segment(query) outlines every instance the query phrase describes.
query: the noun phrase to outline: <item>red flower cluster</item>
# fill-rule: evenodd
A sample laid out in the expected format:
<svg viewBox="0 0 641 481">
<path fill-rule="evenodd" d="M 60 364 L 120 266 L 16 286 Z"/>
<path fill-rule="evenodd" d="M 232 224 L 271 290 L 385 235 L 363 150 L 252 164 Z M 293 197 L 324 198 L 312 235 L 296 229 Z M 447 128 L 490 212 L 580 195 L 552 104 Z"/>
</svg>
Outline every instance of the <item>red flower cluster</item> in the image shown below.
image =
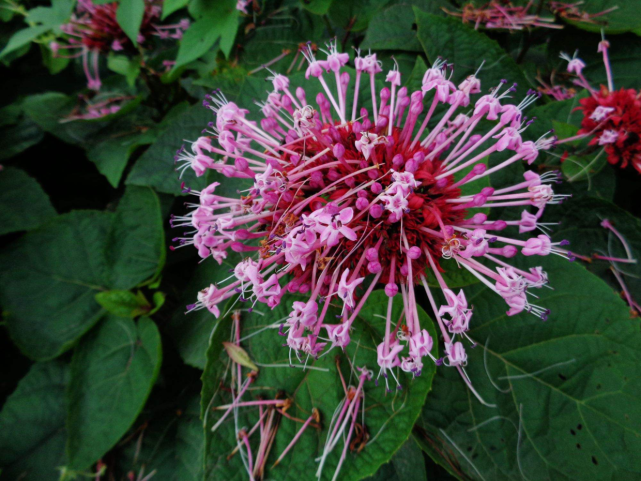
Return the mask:
<svg viewBox="0 0 641 481">
<path fill-rule="evenodd" d="M 118 6 L 117 2 L 101 5 L 95 5 L 90 1 L 80 1 L 78 11 L 80 15 L 72 20 L 70 30 L 81 33 L 80 41 L 90 50 L 98 50 L 104 54 L 114 50 L 132 49 L 133 45 L 130 39 L 120 26 L 116 18 L 116 13 Z M 156 32 L 155 23 L 160 19 L 161 7 L 150 1 L 146 1 L 143 19 L 139 31 L 138 42 L 142 43 L 150 38 Z"/>
<path fill-rule="evenodd" d="M 639 92 L 633 89 L 622 89 L 611 92 L 603 85 L 600 91 L 580 101 L 584 117 L 581 124 L 580 135 L 594 133 L 589 145 L 603 145 L 608 156 L 608 162 L 614 165 L 620 163 L 623 169 L 631 162 L 637 171 L 641 173 L 641 102 Z"/>
</svg>

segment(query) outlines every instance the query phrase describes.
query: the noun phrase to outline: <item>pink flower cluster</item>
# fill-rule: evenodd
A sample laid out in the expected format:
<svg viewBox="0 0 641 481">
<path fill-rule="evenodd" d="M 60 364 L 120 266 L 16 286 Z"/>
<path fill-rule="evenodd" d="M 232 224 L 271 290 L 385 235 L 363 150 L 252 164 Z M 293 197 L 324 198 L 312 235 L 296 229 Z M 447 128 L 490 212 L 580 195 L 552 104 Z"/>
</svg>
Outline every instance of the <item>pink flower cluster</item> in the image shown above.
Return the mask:
<svg viewBox="0 0 641 481">
<path fill-rule="evenodd" d="M 425 359 L 457 368 L 471 387 L 463 369 L 467 360 L 465 345 L 473 311 L 463 292 L 450 289 L 441 272 L 465 268 L 506 303 L 508 316 L 526 311 L 545 319 L 549 311 L 532 302 L 531 290 L 547 286 L 547 274 L 539 267 L 523 271 L 506 262 L 515 255 L 573 257 L 562 247 L 566 242 L 553 242 L 544 232 L 548 226 L 539 221 L 547 204 L 561 202 L 564 196 L 556 195 L 550 184 L 559 178 L 556 172 L 540 175 L 527 170 L 522 181 L 499 189 L 485 187 L 473 194 L 462 194 L 461 188 L 517 162 L 533 164 L 541 149 L 551 148 L 555 138 L 522 139 L 528 125 L 522 111 L 538 98 L 532 91 L 517 105 L 506 102 L 515 87 L 505 88 L 505 80 L 483 95 L 480 80 L 473 74 L 457 85 L 451 81 L 452 66 L 440 60 L 425 72 L 421 89 L 411 92 L 401 85 L 401 75 L 396 66 L 384 76 L 389 86 L 378 91 L 375 80 L 383 66 L 374 53 L 354 58 L 355 72 L 345 68 L 351 59 L 331 42 L 322 61 L 307 49 L 307 82 L 318 82 L 323 90 L 312 100 L 303 86 L 292 87 L 286 75 L 272 74 L 273 90 L 261 105 L 262 119 L 252 121 L 248 112 L 215 91 L 205 103 L 216 115 L 202 137 L 177 153 L 176 160 L 200 176 L 211 169 L 229 178 L 249 179 L 253 187 L 236 197 L 219 194 L 217 182 L 194 194 L 199 198 L 190 214 L 172 219 L 173 226 L 193 229 L 175 240 L 181 245 L 193 245 L 203 259 L 211 257 L 220 264 L 232 251 L 246 256 L 234 268 L 229 282 L 209 285 L 198 294 L 198 302 L 187 307 L 189 311 L 206 308 L 218 317 L 225 302 L 233 297 L 253 307 L 260 303 L 274 309 L 287 293 L 303 294 L 306 300 L 293 302 L 288 319 L 279 327 L 292 356 L 314 358 L 349 344 L 354 321 L 375 288 L 382 287 L 388 297 L 385 333 L 378 347 L 379 376 L 396 378 L 397 369 L 420 375 Z M 429 298 L 444 343 L 445 357 L 436 359 L 430 354 L 435 341 L 419 321 L 416 291 L 423 288 Z M 477 211 L 484 207 L 492 212 L 507 207 L 522 209 L 521 220 L 505 220 Z M 519 233 L 543 232 L 523 241 L 498 231 L 518 229 Z M 510 153 L 507 159 L 491 167 L 483 160 L 500 152 Z M 402 319 L 391 319 L 394 302 L 403 304 Z M 328 318 L 330 304 L 342 307 L 339 320 Z M 369 108 L 361 107 L 361 96 L 372 100 Z M 437 290 L 445 299 L 445 304 L 437 304 Z M 483 128 L 481 121 L 491 121 L 492 128 Z M 434 114 L 442 106 L 442 117 Z"/>
</svg>

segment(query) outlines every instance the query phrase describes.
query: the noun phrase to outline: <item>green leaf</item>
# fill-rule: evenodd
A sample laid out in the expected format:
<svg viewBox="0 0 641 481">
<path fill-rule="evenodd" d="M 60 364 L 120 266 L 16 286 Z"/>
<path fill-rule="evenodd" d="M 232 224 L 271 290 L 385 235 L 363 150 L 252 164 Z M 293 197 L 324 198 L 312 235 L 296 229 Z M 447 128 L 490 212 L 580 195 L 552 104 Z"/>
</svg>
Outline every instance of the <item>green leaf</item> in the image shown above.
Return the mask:
<svg viewBox="0 0 641 481">
<path fill-rule="evenodd" d="M 176 11 L 181 9 L 187 6 L 190 0 L 164 0 L 162 8 L 162 18 L 163 20 Z"/>
<path fill-rule="evenodd" d="M 603 220 L 608 219 L 627 242 L 633 259 L 637 259 L 637 263 L 613 263 L 616 267 L 637 303 L 641 303 L 641 220 L 606 200 L 584 197 L 556 207 L 551 212 L 560 222 L 560 226 L 556 229 L 559 237 L 569 240 L 571 250 L 581 255 L 588 256 L 595 254 L 619 258 L 627 258 L 627 254 L 620 240 L 612 233 L 600 225 Z M 586 266 L 590 271 L 605 279 L 619 293 L 621 288 L 611 271 L 609 262 L 596 260 Z M 603 176 L 603 171 L 598 177 Z"/>
<path fill-rule="evenodd" d="M 571 155 L 566 158 L 562 165 L 562 171 L 568 182 L 575 182 L 587 180 L 590 181 L 592 177 L 600 172 L 607 164 L 606 154 L 594 152 L 590 155 L 579 156 Z"/>
<path fill-rule="evenodd" d="M 66 68 L 70 64 L 71 59 L 67 57 L 60 57 L 54 56 L 49 46 L 47 45 L 40 44 L 40 50 L 42 57 L 43 63 L 48 69 L 50 74 L 54 75 L 60 72 Z"/>
<path fill-rule="evenodd" d="M 109 69 L 124 76 L 125 76 L 128 85 L 133 87 L 140 73 L 141 66 L 140 65 L 140 57 L 135 57 L 131 58 L 123 55 L 112 55 L 114 54 L 108 56 L 107 61 L 107 65 Z"/>
<path fill-rule="evenodd" d="M 19 31 L 14 34 L 0 54 L 0 59 L 1 59 L 27 45 L 38 37 L 51 29 L 51 26 L 34 26 Z"/>
<path fill-rule="evenodd" d="M 301 0 L 302 7 L 316 15 L 325 15 L 331 7 L 333 0 Z"/>
<path fill-rule="evenodd" d="M 124 290 L 111 290 L 96 294 L 95 298 L 98 303 L 111 314 L 121 317 L 134 318 L 149 313 L 152 307 L 140 292 L 136 295 L 130 291 Z"/>
<path fill-rule="evenodd" d="M 23 480 L 28 481 L 56 481 L 60 478 L 58 468 L 65 464 L 65 444 L 67 436 L 65 426 L 66 405 L 65 390 L 68 383 L 69 371 L 67 365 L 58 361 L 51 362 L 34 364 L 15 390 L 7 399 L 0 414 L 0 464 L 2 468 L 0 480 L 5 481 Z"/>
<path fill-rule="evenodd" d="M 138 46 L 138 36 L 144 15 L 145 9 L 145 0 L 120 0 L 116 13 L 116 19 L 119 25 L 135 46 Z"/>
<path fill-rule="evenodd" d="M 220 267 L 213 259 L 208 259 L 199 265 L 190 277 L 183 290 L 176 309 L 168 326 L 171 337 L 176 346 L 181 357 L 186 364 L 201 369 L 205 368 L 208 345 L 216 324 L 216 317 L 205 309 L 186 313 L 186 306 L 195 302 L 198 291 L 214 283 L 220 282 L 229 276 L 229 272 L 235 265 L 226 261 Z"/>
<path fill-rule="evenodd" d="M 288 414 L 306 420 L 314 407 L 320 411 L 323 427 L 320 433 L 312 428 L 306 431 L 277 467 L 270 468 L 301 425 L 282 418 L 271 453 L 266 463 L 266 478 L 277 480 L 284 479 L 308 479 L 318 466 L 312 461 L 322 450 L 330 420 L 336 407 L 344 396 L 336 365 L 338 355 L 343 374 L 350 379 L 347 357 L 358 367 L 376 368 L 376 345 L 381 342 L 386 320 L 377 316 L 386 313 L 388 297 L 381 291 L 375 290 L 354 322 L 351 342 L 343 357 L 338 350 L 315 361 L 309 360 L 309 366 L 330 371 L 289 368 L 288 353 L 275 329 L 258 330 L 286 317 L 294 297 L 284 297 L 280 305 L 267 315 L 241 314 L 241 337 L 254 334 L 241 344 L 261 369 L 250 397 L 263 396 L 271 398 L 277 390 L 294 399 Z M 389 461 L 408 438 L 419 411 L 431 386 L 431 378 L 435 370 L 433 363 L 426 363 L 422 375 L 413 380 L 404 373 L 399 373 L 403 390 L 386 394 L 384 385 L 375 386 L 373 381 L 366 383 L 365 387 L 367 411 L 365 424 L 370 436 L 370 441 L 361 453 L 348 453 L 339 479 L 360 479 L 374 474 L 381 465 Z M 238 454 L 228 461 L 227 457 L 236 446 L 233 415 L 224 421 L 215 433 L 211 433 L 211 428 L 222 413 L 211 408 L 230 401 L 228 389 L 229 375 L 225 376 L 226 367 L 232 363 L 223 351 L 222 342 L 230 340 L 231 321 L 228 316 L 219 322 L 211 338 L 207 365 L 203 374 L 203 415 L 206 425 L 205 479 L 230 479 L 245 472 Z M 342 451 L 338 446 L 328 459 L 321 479 L 331 479 Z M 257 411 L 242 408 L 239 412 L 239 426 L 251 427 L 257 422 Z M 422 326 L 436 336 L 432 322 L 420 308 L 419 317 Z M 395 302 L 392 318 L 397 319 L 401 313 L 401 302 Z M 331 319 L 337 311 L 332 308 L 328 314 Z M 273 367 L 274 363 L 284 367 Z"/>
<path fill-rule="evenodd" d="M 560 140 L 576 136 L 579 130 L 579 127 L 571 124 L 553 119 L 552 124 L 554 128 L 555 134 Z M 570 144 L 571 145 L 576 141 L 571 141 Z"/>
<path fill-rule="evenodd" d="M 239 24 L 239 11 L 234 8 L 230 13 L 224 17 L 223 22 L 219 27 L 221 32 L 220 44 L 220 48 L 226 58 L 229 58 L 236 36 Z"/>
<path fill-rule="evenodd" d="M 374 15 L 370 22 L 363 41 L 361 48 L 365 49 L 384 50 L 399 50 L 415 52 L 421 52 L 423 49 L 417 37 L 416 30 L 412 30 L 412 26 L 415 22 L 415 17 L 412 5 L 408 4 L 395 4 L 381 10 Z"/>
<path fill-rule="evenodd" d="M 112 186 L 116 188 L 119 186 L 122 175 L 132 154 L 139 146 L 151 143 L 154 139 L 144 134 L 133 134 L 125 136 L 116 136 L 109 138 L 97 143 L 87 151 L 87 156 L 89 160 L 95 163 L 100 173 L 104 175 Z"/>
<path fill-rule="evenodd" d="M 166 296 L 163 292 L 157 291 L 158 292 L 154 292 L 152 299 L 154 304 L 154 306 L 149 313 L 150 317 L 152 315 L 161 309 L 164 304 L 166 300 Z"/>
<path fill-rule="evenodd" d="M 375 475 L 367 479 L 367 481 L 428 481 L 425 465 L 425 460 L 420 448 L 411 437 L 396 453 L 392 458 L 390 462 L 384 465 L 377 471 Z"/>
<path fill-rule="evenodd" d="M 211 49 L 222 34 L 220 27 L 222 19 L 213 15 L 208 15 L 195 21 L 185 33 L 181 41 L 173 71 L 199 58 Z"/>
<path fill-rule="evenodd" d="M 544 322 L 529 314 L 507 317 L 505 303 L 495 293 L 481 285 L 471 286 L 467 293 L 468 302 L 475 307 L 469 336 L 480 345 L 468 351 L 469 359 L 466 369 L 475 387 L 487 402 L 496 404 L 495 409 L 482 405 L 471 394 L 454 369 L 438 369 L 434 390 L 423 410 L 421 421 L 426 441 L 433 447 L 427 452 L 437 460 L 473 479 L 638 479 L 641 474 L 640 466 L 629 454 L 641 450 L 641 379 L 638 368 L 641 357 L 641 336 L 637 321 L 630 319 L 627 308 L 608 286 L 577 264 L 553 256 L 539 261 L 547 271 L 554 290 L 542 289 L 536 303 L 551 309 L 549 320 Z M 520 267 L 532 266 L 532 258 L 519 263 Z"/>
<path fill-rule="evenodd" d="M 53 358 L 70 348 L 76 340 L 91 328 L 105 312 L 94 298 L 98 292 L 114 289 L 130 289 L 155 276 L 164 263 L 164 239 L 157 196 L 150 189 L 128 188 L 115 213 L 92 211 L 78 211 L 59 216 L 15 242 L 0 255 L 0 300 L 5 310 L 5 319 L 14 342 L 30 357 L 40 360 Z"/>
<path fill-rule="evenodd" d="M 164 265 L 166 254 L 163 222 L 160 213 L 160 203 L 158 197 L 151 189 L 143 188 L 129 187 L 120 201 L 114 217 L 111 231 L 107 241 L 107 259 L 111 272 L 109 285 L 118 289 L 126 289 L 154 279 L 161 272 Z"/>
<path fill-rule="evenodd" d="M 485 62 L 482 70 L 478 75 L 484 90 L 498 85 L 501 79 L 507 79 L 510 83 L 514 82 L 518 83 L 518 92 L 525 92 L 529 85 L 521 70 L 513 59 L 494 40 L 464 24 L 458 19 L 450 17 L 446 18 L 423 12 L 415 7 L 414 10 L 418 27 L 418 37 L 428 58 L 433 63 L 439 56 L 455 65 L 453 80 L 459 81 L 472 74 Z"/>
<path fill-rule="evenodd" d="M 21 118 L 16 124 L 3 127 L 0 131 L 0 160 L 9 159 L 24 151 L 30 147 L 39 143 L 44 138 L 44 132 L 38 125 L 28 118 Z"/>
<path fill-rule="evenodd" d="M 40 24 L 47 27 L 59 29 L 60 25 L 67 21 L 72 13 L 75 2 L 72 0 L 52 0 L 52 7 L 37 7 L 30 9 L 27 13 L 26 21 L 31 25 Z"/>
<path fill-rule="evenodd" d="M 129 319 L 108 316 L 89 336 L 80 343 L 74 354 L 71 367 L 71 380 L 68 391 L 69 406 L 67 422 L 68 434 L 67 451 L 70 469 L 83 470 L 87 468 L 113 447 L 134 422 L 144 405 L 159 372 L 162 355 L 160 336 L 155 324 L 148 318 L 141 318 L 137 324 Z"/>
<path fill-rule="evenodd" d="M 130 158 L 139 147 L 153 143 L 165 126 L 176 116 L 185 110 L 188 105 L 184 102 L 173 107 L 159 124 L 141 125 L 141 121 L 135 122 L 136 118 L 132 118 L 127 122 L 113 122 L 106 128 L 100 131 L 98 138 L 91 138 L 91 146 L 87 151 L 87 156 L 115 189 L 119 186 L 121 178 Z"/>
<path fill-rule="evenodd" d="M 61 119 L 70 113 L 76 104 L 76 102 L 73 98 L 58 92 L 49 92 L 41 94 L 33 95 L 26 98 L 23 102 L 23 108 L 27 117 L 34 122 L 45 131 L 53 134 L 68 143 L 79 145 L 84 145 L 88 138 L 89 138 L 105 126 L 106 122 L 102 120 L 91 122 L 73 122 L 61 123 Z"/>
<path fill-rule="evenodd" d="M 178 195 L 181 191 L 180 185 L 181 183 L 175 170 L 176 166 L 174 159 L 177 150 L 187 141 L 195 141 L 202 130 L 213 117 L 211 111 L 197 104 L 179 115 L 167 124 L 151 147 L 141 156 L 133 167 L 126 181 L 127 184 L 153 187 L 156 191 Z M 187 169 L 182 178 L 185 183 L 196 190 L 200 190 L 207 185 L 204 177 L 197 178 L 191 169 Z"/>
<path fill-rule="evenodd" d="M 105 313 L 94 300 L 95 293 L 106 288 L 105 274 L 107 265 L 102 253 L 113 216 L 103 212 L 85 211 L 71 213 L 59 216 L 42 227 L 28 234 L 15 243 L 0 256 L 0 300 L 5 310 L 5 318 L 12 338 L 23 352 L 36 359 L 50 359 L 70 348 L 76 339 L 86 332 Z"/>
<path fill-rule="evenodd" d="M 338 1 L 332 2 L 328 15 L 333 25 L 335 25 L 346 30 L 350 30 L 354 32 L 359 32 L 365 30 L 368 26 L 373 16 L 390 3 L 388 0 L 354 0 L 347 2 L 342 2 Z"/>
<path fill-rule="evenodd" d="M 200 419 L 200 396 L 195 395 L 186 400 L 179 399 L 177 403 L 175 395 L 163 402 L 163 407 L 169 404 L 172 408 L 177 404 L 174 409 L 168 409 L 160 415 L 155 415 L 148 419 L 140 419 L 139 424 L 145 423 L 139 434 L 132 439 L 124 451 L 124 455 L 119 453 L 118 460 L 122 465 L 123 472 L 149 473 L 155 472 L 153 477 L 165 481 L 202 481 L 204 435 L 202 423 Z M 156 395 L 156 390 L 148 402 L 147 406 L 153 402 Z M 145 418 L 144 414 L 139 418 Z"/>
<path fill-rule="evenodd" d="M 638 3 L 634 0 L 591 0 L 579 6 L 582 12 L 590 14 L 597 14 L 613 7 L 613 11 L 594 19 L 598 21 L 594 23 L 572 21 L 566 20 L 568 23 L 578 28 L 592 32 L 600 33 L 602 29 L 607 33 L 612 34 L 618 34 L 631 31 L 641 36 L 641 13 L 639 12 Z"/>
<path fill-rule="evenodd" d="M 23 171 L 15 168 L 7 168 L 0 172 L 0 235 L 12 232 L 34 229 L 50 219 L 56 216 L 56 212 L 48 197 L 36 180 L 32 178 Z"/>
</svg>

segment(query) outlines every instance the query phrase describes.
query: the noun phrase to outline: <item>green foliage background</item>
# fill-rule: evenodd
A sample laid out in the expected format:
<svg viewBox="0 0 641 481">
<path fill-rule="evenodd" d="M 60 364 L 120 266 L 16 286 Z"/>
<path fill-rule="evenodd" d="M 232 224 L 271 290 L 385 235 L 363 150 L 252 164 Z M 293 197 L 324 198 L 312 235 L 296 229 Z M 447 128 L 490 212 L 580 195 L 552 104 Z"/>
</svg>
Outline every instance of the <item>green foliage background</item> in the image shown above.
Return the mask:
<svg viewBox="0 0 641 481">
<path fill-rule="evenodd" d="M 519 83 L 518 97 L 538 84 L 536 78 L 565 70 L 558 52 L 579 50 L 587 65 L 585 73 L 595 86 L 606 81 L 597 47 L 603 29 L 611 44 L 612 65 L 616 87 L 641 88 L 641 15 L 637 0 L 590 0 L 581 7 L 592 14 L 616 6 L 599 24 L 555 19 L 563 30 L 535 29 L 512 32 L 477 30 L 446 13 L 462 6 L 456 0 L 256 0 L 241 15 L 234 0 L 164 0 L 162 16 L 167 24 L 190 18 L 191 25 L 181 42 L 157 42 L 137 55 L 109 54 L 101 59 L 103 90 L 133 98 L 120 112 L 100 119 L 61 122 L 87 93 L 80 62 L 53 56 L 49 46 L 75 8 L 75 0 L 30 1 L 0 0 L 0 162 L 0 305 L 3 311 L 0 332 L 0 480 L 46 480 L 86 478 L 104 468 L 103 479 L 216 480 L 247 479 L 238 457 L 226 460 L 235 445 L 233 425 L 210 434 L 217 417 L 211 406 L 229 399 L 218 387 L 230 362 L 221 345 L 230 335 L 231 319 L 216 320 L 207 310 L 185 315 L 198 290 L 227 276 L 234 259 L 219 266 L 210 259 L 200 264 L 190 248 L 170 252 L 169 214 L 187 212 L 172 156 L 185 141 L 193 140 L 213 117 L 200 103 L 206 93 L 218 87 L 241 106 L 253 109 L 269 88 L 261 65 L 288 52 L 270 68 L 282 73 L 290 69 L 293 86 L 304 82 L 297 48 L 308 40 L 320 46 L 335 37 L 343 52 L 355 47 L 376 50 L 387 68 L 395 57 L 408 90 L 419 88 L 424 70 L 439 56 L 455 64 L 457 81 L 485 64 L 480 76 L 485 90 L 503 78 Z M 608 263 L 573 264 L 548 258 L 542 260 L 555 289 L 543 293 L 541 302 L 554 312 L 546 323 L 526 314 L 508 318 L 489 293 L 467 275 L 450 275 L 450 286 L 464 286 L 475 312 L 470 336 L 479 344 L 470 354 L 469 374 L 491 408 L 477 402 L 453 369 L 428 367 L 417 381 L 402 378 L 406 390 L 386 396 L 383 388 L 368 387 L 370 443 L 360 454 L 350 453 L 340 479 L 411 480 L 641 480 L 641 322 L 630 315 Z M 624 256 L 621 245 L 598 224 L 608 217 L 630 243 L 635 258 L 641 258 L 641 177 L 631 169 L 625 171 L 572 154 L 562 168 L 567 181 L 559 191 L 573 194 L 572 202 L 546 209 L 546 222 L 559 222 L 554 238 L 568 238 L 577 253 Z M 332 355 L 317 362 L 318 371 L 261 368 L 261 389 L 277 389 L 296 396 L 295 416 L 304 417 L 316 406 L 327 421 L 342 396 L 337 369 L 347 372 L 347 357 L 373 369 L 386 298 L 376 291 L 357 321 L 358 336 L 337 365 Z M 553 127 L 561 138 L 575 135 L 580 122 L 576 98 L 558 102 L 544 96 L 527 114 L 539 118 L 527 134 L 535 138 Z M 322 430 L 307 433 L 279 467 L 268 469 L 267 479 L 311 479 L 326 432 L 326 422 Z M 242 343 L 254 361 L 266 364 L 284 364 L 287 352 L 269 332 Z M 142 17 L 143 0 L 120 0 L 117 19 L 124 32 L 135 41 Z M 273 312 L 243 317 L 243 336 L 286 316 L 290 297 Z M 641 264 L 619 266 L 633 295 L 641 298 Z M 299 426 L 283 423 L 267 466 L 284 448 Z M 188 170 L 182 180 L 196 191 L 215 180 L 215 174 L 197 178 Z M 521 166 L 488 178 L 491 186 L 500 186 L 523 173 Z M 226 179 L 221 188 L 233 195 L 244 184 Z M 559 168 L 559 152 L 538 162 Z M 434 331 L 428 308 L 420 321 Z M 536 2 L 544 16 L 552 17 L 545 1 Z M 337 454 L 322 477 L 331 479 Z"/>
</svg>

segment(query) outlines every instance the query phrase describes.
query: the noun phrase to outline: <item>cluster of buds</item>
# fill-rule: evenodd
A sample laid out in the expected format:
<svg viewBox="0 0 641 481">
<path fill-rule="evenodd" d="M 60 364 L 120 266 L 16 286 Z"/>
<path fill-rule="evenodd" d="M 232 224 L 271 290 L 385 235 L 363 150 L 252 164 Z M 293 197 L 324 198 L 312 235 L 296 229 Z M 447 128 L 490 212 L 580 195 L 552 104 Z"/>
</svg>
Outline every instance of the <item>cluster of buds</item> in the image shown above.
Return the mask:
<svg viewBox="0 0 641 481">
<path fill-rule="evenodd" d="M 454 294 L 441 272 L 467 269 L 506 303 L 508 316 L 527 311 L 545 320 L 549 311 L 531 302 L 531 290 L 547 286 L 547 274 L 539 267 L 522 271 L 506 261 L 515 256 L 545 256 L 553 254 L 572 259 L 563 242 L 552 242 L 539 221 L 547 204 L 561 202 L 565 196 L 555 194 L 550 184 L 558 181 L 557 172 L 540 175 L 527 170 L 522 181 L 499 189 L 485 186 L 476 193 L 463 195 L 460 188 L 519 162 L 530 166 L 556 139 L 544 136 L 535 141 L 522 139 L 529 124 L 522 112 L 539 97 L 532 91 L 517 105 L 506 102 L 516 87 L 506 87 L 504 81 L 474 101 L 473 96 L 481 93 L 481 81 L 473 74 L 456 86 L 451 80 L 452 66 L 440 60 L 425 72 L 421 89 L 411 93 L 401 85 L 401 75 L 396 66 L 384 76 L 389 86 L 377 91 L 375 78 L 383 69 L 375 54 L 355 57 L 354 99 L 347 98 L 352 76 L 344 68 L 351 58 L 330 43 L 324 60 L 317 59 L 311 49 L 305 52 L 309 64 L 305 76 L 322 87 L 313 107 L 304 87 L 290 88 L 289 77 L 272 74 L 273 90 L 261 106 L 263 119 L 250 121 L 249 112 L 215 92 L 204 102 L 216 115 L 203 136 L 176 154 L 180 172 L 191 167 L 199 177 L 211 169 L 228 178 L 248 179 L 254 185 L 237 198 L 216 193 L 217 182 L 198 192 L 183 189 L 199 198 L 189 215 L 171 218 L 173 226 L 194 229 L 173 240 L 181 246 L 193 245 L 203 259 L 211 257 L 220 263 L 233 251 L 246 257 L 235 265 L 229 282 L 206 286 L 187 310 L 207 309 L 219 317 L 221 305 L 233 296 L 252 307 L 259 302 L 274 309 L 288 292 L 302 294 L 307 300 L 293 302 L 288 319 L 280 328 L 292 355 L 309 359 L 348 346 L 353 323 L 374 289 L 381 286 L 388 297 L 385 334 L 378 347 L 379 376 L 396 378 L 397 369 L 419 376 L 425 360 L 455 367 L 462 373 L 467 360 L 465 345 L 472 315 L 463 291 Z M 432 359 L 430 353 L 434 340 L 419 321 L 416 290 L 425 289 L 444 341 L 445 358 Z M 522 210 L 520 221 L 508 221 L 477 211 L 480 207 L 494 213 L 509 206 Z M 359 107 L 361 87 L 366 77 L 372 108 Z M 507 159 L 490 168 L 483 160 L 500 152 L 510 153 Z M 518 228 L 519 233 L 543 232 L 523 240 L 498 232 Z M 342 306 L 339 322 L 328 319 L 328 310 L 332 302 Z M 393 303 L 403 304 L 403 317 L 396 322 L 392 318 Z M 446 305 L 437 306 L 437 294 L 428 279 L 446 300 Z M 445 113 L 439 118 L 435 113 L 443 105 Z M 494 126 L 485 130 L 485 120 Z"/>
<path fill-rule="evenodd" d="M 580 100 L 583 117 L 578 135 L 563 140 L 558 143 L 563 143 L 584 138 L 589 138 L 589 145 L 601 147 L 607 156 L 608 162 L 614 165 L 618 164 L 624 169 L 629 163 L 641 174 L 641 95 L 636 89 L 625 89 L 615 90 L 609 56 L 610 43 L 604 39 L 599 43 L 597 51 L 602 54 L 607 78 L 607 86 L 603 85 L 598 89 L 593 88 L 583 74 L 585 63 L 577 56 L 577 52 L 571 57 L 563 52 L 560 57 L 568 62 L 567 71 L 576 76 L 573 83 L 587 92 L 588 96 Z"/>
<path fill-rule="evenodd" d="M 69 23 L 62 25 L 61 29 L 65 35 L 65 43 L 51 42 L 50 47 L 54 55 L 59 57 L 74 58 L 82 57 L 83 67 L 89 89 L 100 90 L 101 86 L 99 71 L 99 55 L 111 52 L 136 52 L 135 47 L 131 40 L 119 25 L 116 15 L 118 7 L 118 2 L 95 5 L 92 0 L 78 0 L 76 9 Z M 155 0 L 145 0 L 145 8 L 141 25 L 138 34 L 137 43 L 142 47 L 153 35 L 163 39 L 181 39 L 184 32 L 189 26 L 189 21 L 185 19 L 174 25 L 159 25 L 162 9 L 162 2 Z M 69 52 L 62 56 L 61 51 Z"/>
</svg>

